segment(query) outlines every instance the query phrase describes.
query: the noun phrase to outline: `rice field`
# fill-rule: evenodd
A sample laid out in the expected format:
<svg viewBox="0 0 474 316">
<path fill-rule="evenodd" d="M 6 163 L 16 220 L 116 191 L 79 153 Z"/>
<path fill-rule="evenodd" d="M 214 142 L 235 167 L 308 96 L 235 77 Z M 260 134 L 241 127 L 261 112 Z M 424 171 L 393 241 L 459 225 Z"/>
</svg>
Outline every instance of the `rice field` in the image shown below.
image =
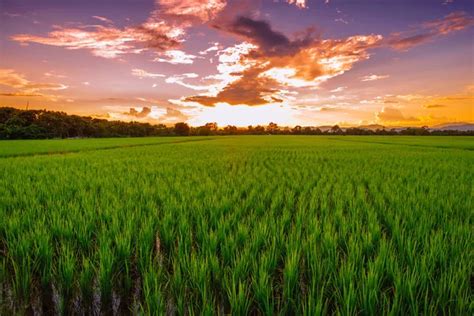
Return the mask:
<svg viewBox="0 0 474 316">
<path fill-rule="evenodd" d="M 323 314 L 362 315 L 450 314 L 471 316 L 474 310 L 473 189 L 474 137 L 237 136 L 233 137 L 149 138 L 28 141 L 1 141 L 0 149 L 0 315 L 57 314 L 231 315 L 319 315 Z"/>
</svg>

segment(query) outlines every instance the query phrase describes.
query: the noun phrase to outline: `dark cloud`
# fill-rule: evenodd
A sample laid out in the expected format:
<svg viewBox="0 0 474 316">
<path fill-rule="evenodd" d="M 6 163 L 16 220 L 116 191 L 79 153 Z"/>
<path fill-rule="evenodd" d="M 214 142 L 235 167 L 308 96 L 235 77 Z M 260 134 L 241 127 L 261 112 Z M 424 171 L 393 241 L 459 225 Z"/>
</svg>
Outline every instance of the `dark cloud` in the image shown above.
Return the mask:
<svg viewBox="0 0 474 316">
<path fill-rule="evenodd" d="M 273 30 L 270 24 L 263 20 L 256 20 L 249 17 L 241 16 L 235 19 L 231 24 L 223 27 L 217 25 L 216 28 L 224 30 L 232 34 L 242 37 L 252 43 L 259 47 L 258 53 L 267 56 L 286 55 L 294 53 L 300 49 L 309 45 L 314 39 L 313 29 L 309 29 L 301 34 L 299 38 L 291 40 L 282 33 Z"/>
</svg>

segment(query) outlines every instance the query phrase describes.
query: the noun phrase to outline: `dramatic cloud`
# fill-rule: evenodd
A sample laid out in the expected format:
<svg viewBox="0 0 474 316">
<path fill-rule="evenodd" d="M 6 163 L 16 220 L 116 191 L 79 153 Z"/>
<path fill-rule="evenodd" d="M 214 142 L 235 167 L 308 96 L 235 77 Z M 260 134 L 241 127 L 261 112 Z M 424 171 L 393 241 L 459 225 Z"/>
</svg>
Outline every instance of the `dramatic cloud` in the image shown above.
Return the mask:
<svg viewBox="0 0 474 316">
<path fill-rule="evenodd" d="M 255 20 L 248 17 L 238 17 L 233 23 L 228 26 L 224 27 L 226 31 L 244 38 L 246 40 L 259 47 L 260 51 L 266 56 L 279 55 L 286 55 L 294 53 L 303 47 L 308 45 L 313 41 L 311 29 L 303 34 L 303 36 L 294 40 L 288 39 L 284 34 L 274 31 L 268 22 L 260 20 Z"/>
<path fill-rule="evenodd" d="M 387 40 L 388 45 L 397 50 L 407 50 L 417 45 L 423 44 L 432 40 L 440 36 L 444 36 L 470 27 L 474 25 L 474 18 L 466 12 L 454 12 L 447 15 L 443 18 L 423 23 L 420 27 L 416 28 L 422 30 L 421 32 L 414 30 L 403 32 L 393 33 Z"/>
<path fill-rule="evenodd" d="M 255 20 L 247 17 L 239 17 L 231 24 L 221 29 L 245 39 L 253 46 L 247 46 L 247 52 L 240 54 L 236 63 L 241 68 L 221 77 L 227 78 L 232 77 L 223 88 L 216 92 L 186 98 L 185 101 L 199 103 L 206 106 L 214 106 L 219 103 L 226 103 L 232 105 L 247 105 L 252 106 L 284 102 L 286 88 L 315 87 L 321 83 L 350 69 L 354 63 L 370 58 L 367 50 L 377 45 L 382 39 L 380 35 L 355 36 L 340 40 L 322 40 L 314 39 L 311 35 L 311 31 L 306 32 L 301 36 L 291 40 L 283 34 L 273 30 L 267 22 Z"/>
<path fill-rule="evenodd" d="M 165 77 L 165 75 L 161 74 L 151 73 L 146 71 L 142 69 L 132 69 L 132 75 L 141 78 L 139 79 L 146 78 L 154 78 Z"/>
<path fill-rule="evenodd" d="M 389 78 L 389 75 L 377 75 L 373 74 L 371 75 L 367 75 L 361 78 L 361 81 L 365 82 L 370 81 L 374 81 Z"/>
<path fill-rule="evenodd" d="M 273 79 L 266 77 L 259 77 L 260 73 L 258 69 L 252 69 L 245 72 L 241 78 L 227 86 L 214 97 L 212 96 L 195 96 L 187 98 L 185 101 L 196 102 L 206 106 L 213 106 L 217 103 L 224 102 L 233 105 L 237 105 L 244 104 L 250 106 L 261 105 L 274 102 L 281 102 L 282 100 L 272 95 L 279 91 L 273 87 L 278 87 L 278 83 Z"/>
</svg>

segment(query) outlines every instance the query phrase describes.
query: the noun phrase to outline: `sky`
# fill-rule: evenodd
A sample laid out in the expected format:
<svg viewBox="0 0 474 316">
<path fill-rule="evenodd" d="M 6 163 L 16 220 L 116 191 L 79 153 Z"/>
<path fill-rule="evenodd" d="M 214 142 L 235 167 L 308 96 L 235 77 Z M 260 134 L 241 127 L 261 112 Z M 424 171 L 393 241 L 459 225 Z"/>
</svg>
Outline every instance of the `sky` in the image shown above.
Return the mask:
<svg viewBox="0 0 474 316">
<path fill-rule="evenodd" d="M 267 125 L 271 121 L 283 126 L 359 125 L 378 124 L 386 126 L 433 126 L 446 123 L 474 121 L 474 2 L 469 0 L 161 0 L 0 0 L 0 106 L 61 111 L 68 113 L 117 120 L 172 124 L 182 121 L 194 126 L 216 121 L 221 126 Z"/>
</svg>

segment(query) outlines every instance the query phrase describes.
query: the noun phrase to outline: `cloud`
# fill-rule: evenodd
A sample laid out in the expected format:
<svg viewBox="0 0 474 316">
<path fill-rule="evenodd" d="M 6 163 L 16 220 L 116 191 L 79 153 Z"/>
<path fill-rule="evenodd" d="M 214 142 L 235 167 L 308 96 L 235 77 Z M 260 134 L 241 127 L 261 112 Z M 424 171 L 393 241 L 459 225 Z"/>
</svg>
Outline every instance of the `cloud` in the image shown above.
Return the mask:
<svg viewBox="0 0 474 316">
<path fill-rule="evenodd" d="M 370 74 L 372 75 L 368 75 L 361 77 L 361 81 L 365 82 L 372 81 L 380 80 L 384 79 L 389 78 L 389 75 L 380 75 Z"/>
<path fill-rule="evenodd" d="M 92 18 L 96 19 L 102 22 L 109 24 L 113 24 L 113 21 L 105 17 L 99 16 L 92 16 Z"/>
<path fill-rule="evenodd" d="M 217 50 L 222 49 L 221 45 L 217 42 L 214 42 L 212 46 L 206 49 L 199 52 L 200 55 L 206 55 L 211 52 L 215 51 L 219 51 Z"/>
<path fill-rule="evenodd" d="M 235 55 L 231 67 L 232 71 L 225 71 L 226 67 L 221 55 L 219 59 L 218 74 L 213 76 L 214 79 L 221 79 L 226 85 L 212 85 L 213 90 L 201 95 L 187 97 L 183 101 L 200 103 L 205 106 L 214 106 L 219 103 L 226 103 L 230 105 L 245 105 L 252 106 L 284 102 L 288 88 L 315 87 L 331 78 L 342 74 L 352 68 L 355 63 L 369 58 L 368 49 L 378 46 L 383 37 L 379 35 L 361 35 L 335 40 L 321 40 L 314 37 L 311 28 L 291 39 L 279 32 L 273 30 L 268 22 L 245 17 L 238 17 L 232 22 L 216 28 L 246 40 L 240 48 L 246 47 Z M 239 51 L 236 46 L 232 50 Z"/>
<path fill-rule="evenodd" d="M 61 47 L 72 50 L 83 49 L 89 50 L 95 56 L 111 59 L 117 58 L 125 54 L 137 54 L 151 49 L 159 51 L 166 51 L 178 48 L 184 40 L 185 30 L 198 23 L 205 23 L 212 19 L 226 7 L 226 0 L 163 0 L 155 2 L 156 9 L 151 12 L 149 18 L 143 23 L 137 26 L 130 26 L 123 28 L 115 27 L 109 19 L 99 16 L 93 17 L 107 23 L 107 26 L 99 25 L 92 26 L 66 27 L 58 26 L 46 36 L 40 36 L 28 34 L 21 34 L 13 35 L 10 39 L 24 44 L 33 43 Z"/>
<path fill-rule="evenodd" d="M 148 107 L 144 107 L 140 110 L 142 111 L 137 110 L 134 108 L 130 108 L 129 112 L 124 113 L 125 115 L 132 116 L 139 118 L 143 118 L 148 116 L 151 112 L 151 109 Z"/>
<path fill-rule="evenodd" d="M 199 58 L 198 57 L 194 55 L 188 54 L 180 50 L 169 50 L 162 53 L 159 55 L 162 57 L 158 57 L 154 59 L 154 61 L 159 62 L 169 63 L 174 65 L 179 64 L 193 64 L 194 60 L 194 59 Z"/>
<path fill-rule="evenodd" d="M 209 90 L 210 86 L 208 85 L 197 85 L 184 82 L 185 79 L 194 79 L 199 77 L 197 74 L 193 73 L 187 73 L 179 75 L 174 75 L 167 78 L 166 78 L 165 82 L 171 84 L 177 84 L 193 90 L 202 91 Z"/>
<path fill-rule="evenodd" d="M 322 112 L 338 112 L 344 110 L 338 107 L 334 107 L 326 106 L 325 107 L 321 107 L 319 111 Z"/>
<path fill-rule="evenodd" d="M 14 92 L 16 93 L 0 93 L 0 96 L 7 97 L 41 97 L 44 95 L 40 94 L 28 93 Z"/>
<path fill-rule="evenodd" d="M 135 108 L 136 107 L 129 108 L 126 112 L 124 111 L 126 108 L 122 106 L 107 106 L 103 107 L 107 110 L 107 115 L 106 113 L 108 119 L 129 121 L 148 122 L 154 124 L 173 124 L 173 123 L 186 121 L 190 118 L 178 109 L 169 106 L 165 108 L 158 106 L 152 106 L 150 107 L 146 106 Z M 145 101 L 149 101 L 144 99 L 143 99 Z"/>
<path fill-rule="evenodd" d="M 274 89 L 279 84 L 273 79 L 259 76 L 260 72 L 256 69 L 251 69 L 248 71 L 244 72 L 242 78 L 239 79 L 226 87 L 215 96 L 204 96 L 206 95 L 188 97 L 185 100 L 189 102 L 196 102 L 206 106 L 214 106 L 218 103 L 224 102 L 231 105 L 239 105 L 243 104 L 251 106 L 261 105 L 274 102 L 281 102 L 281 100 L 272 95 L 279 90 Z"/>
<path fill-rule="evenodd" d="M 33 82 L 25 78 L 24 75 L 17 73 L 12 69 L 0 69 L 0 85 L 8 86 L 17 89 L 22 93 L 27 93 L 27 94 L 43 90 L 62 90 L 67 88 L 67 86 L 63 84 L 57 83 L 51 83 Z"/>
<path fill-rule="evenodd" d="M 114 27 L 99 26 L 94 26 L 92 30 L 88 28 L 69 28 L 57 27 L 45 37 L 26 34 L 20 34 L 12 36 L 12 39 L 21 43 L 36 43 L 46 45 L 61 47 L 71 50 L 85 49 L 90 50 L 93 55 L 100 57 L 111 59 L 116 58 L 124 54 L 138 54 L 150 48 L 161 50 L 177 47 L 179 46 L 178 36 L 176 36 L 171 28 L 163 23 L 148 23 L 137 27 L 131 27 L 123 29 L 119 29 Z"/>
<path fill-rule="evenodd" d="M 307 8 L 307 0 L 285 0 L 290 4 L 296 5 L 299 8 Z"/>
<path fill-rule="evenodd" d="M 335 93 L 344 91 L 347 87 L 341 86 L 342 87 L 338 87 L 334 89 L 330 90 L 330 92 Z"/>
<path fill-rule="evenodd" d="M 446 107 L 446 105 L 440 104 L 428 104 L 424 106 L 424 107 L 428 109 L 437 108 L 441 108 Z"/>
<path fill-rule="evenodd" d="M 293 53 L 305 46 L 309 45 L 313 40 L 312 30 L 310 29 L 300 38 L 298 38 L 291 40 L 281 33 L 273 30 L 268 22 L 261 20 L 256 20 L 249 17 L 239 16 L 232 24 L 222 27 L 228 32 L 239 36 L 259 47 L 260 53 L 267 56 L 280 55 L 285 55 Z"/>
<path fill-rule="evenodd" d="M 337 18 L 333 21 L 338 22 L 348 25 L 346 24 L 348 24 L 350 23 L 346 20 L 342 18 Z"/>
<path fill-rule="evenodd" d="M 159 6 L 159 10 L 155 12 L 158 16 L 167 20 L 172 20 L 181 24 L 192 24 L 198 22 L 202 23 L 207 22 L 213 19 L 227 6 L 227 0 L 157 0 L 154 2 Z"/>
<path fill-rule="evenodd" d="M 132 75 L 141 78 L 139 79 L 146 78 L 155 78 L 164 77 L 166 76 L 162 74 L 152 73 L 148 72 L 142 69 L 140 69 L 134 68 L 136 69 L 132 69 Z"/>
<path fill-rule="evenodd" d="M 415 46 L 429 42 L 440 36 L 445 36 L 452 33 L 466 29 L 474 25 L 474 18 L 466 12 L 453 12 L 442 18 L 426 22 L 414 30 L 412 30 L 405 32 L 392 33 L 390 37 L 387 40 L 387 44 L 394 49 L 405 51 Z M 420 28 L 423 32 L 419 32 Z"/>
<path fill-rule="evenodd" d="M 399 109 L 388 107 L 383 107 L 381 111 L 377 113 L 376 112 L 376 117 L 379 121 L 386 122 L 392 122 L 392 123 L 396 122 L 400 123 L 405 122 L 415 122 L 419 120 L 417 118 L 409 117 L 405 117 Z"/>
<path fill-rule="evenodd" d="M 166 109 L 166 113 L 159 118 L 159 120 L 165 124 L 169 123 L 182 122 L 186 121 L 190 118 L 189 117 L 180 111 L 176 109 L 170 108 L 172 107 L 167 107 Z"/>
<path fill-rule="evenodd" d="M 45 72 L 44 75 L 46 77 L 57 78 L 62 79 L 67 77 L 67 76 L 55 73 L 54 71 L 49 71 L 51 72 Z"/>
</svg>

